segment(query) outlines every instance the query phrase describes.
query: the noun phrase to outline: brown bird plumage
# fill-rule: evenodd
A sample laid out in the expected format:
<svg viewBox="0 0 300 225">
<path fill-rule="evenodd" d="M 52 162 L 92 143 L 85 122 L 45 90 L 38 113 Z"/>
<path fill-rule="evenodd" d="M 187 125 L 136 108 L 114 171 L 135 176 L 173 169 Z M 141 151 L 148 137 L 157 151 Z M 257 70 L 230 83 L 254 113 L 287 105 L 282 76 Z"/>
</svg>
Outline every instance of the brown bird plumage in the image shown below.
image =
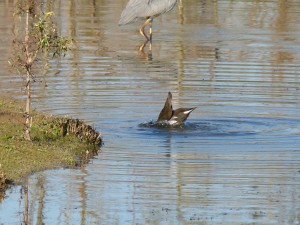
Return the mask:
<svg viewBox="0 0 300 225">
<path fill-rule="evenodd" d="M 172 105 L 172 96 L 171 92 L 169 92 L 164 106 L 160 113 L 158 117 L 157 122 L 163 121 L 167 121 L 170 125 L 179 125 L 185 122 L 188 117 L 193 110 L 197 108 L 196 107 L 192 108 L 179 108 L 175 110 L 173 110 Z"/>
</svg>

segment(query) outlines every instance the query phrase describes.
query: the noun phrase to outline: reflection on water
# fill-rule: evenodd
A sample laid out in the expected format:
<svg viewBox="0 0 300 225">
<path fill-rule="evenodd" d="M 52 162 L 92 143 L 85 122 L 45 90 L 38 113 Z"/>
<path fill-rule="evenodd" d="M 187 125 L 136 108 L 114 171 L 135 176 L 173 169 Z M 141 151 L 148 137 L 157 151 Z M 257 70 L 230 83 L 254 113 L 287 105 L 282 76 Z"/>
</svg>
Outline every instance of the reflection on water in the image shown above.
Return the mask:
<svg viewBox="0 0 300 225">
<path fill-rule="evenodd" d="M 26 208 L 25 193 L 21 187 L 16 187 L 8 192 L 8 197 L 0 205 L 0 224 L 21 224 L 28 213 L 28 224 L 282 224 L 300 224 L 300 218 L 300 160 L 300 127 L 299 108 L 300 104 L 299 73 L 300 50 L 299 46 L 300 26 L 300 4 L 296 1 L 217 1 L 193 0 L 179 1 L 178 9 L 154 20 L 152 52 L 147 45 L 142 53 L 139 49 L 144 40 L 138 34 L 139 22 L 118 28 L 119 15 L 127 1 L 73 1 L 60 1 L 54 11 L 59 16 L 63 34 L 70 34 L 77 42 L 77 49 L 61 61 L 50 60 L 46 80 L 48 87 L 35 83 L 34 106 L 48 112 L 79 117 L 93 124 L 103 134 L 105 143 L 99 155 L 85 167 L 77 170 L 53 170 L 33 175 L 29 179 L 28 212 Z M 11 2 L 0 3 L 1 16 L 5 19 L 0 21 L 1 57 L 1 89 L 12 91 L 19 95 L 20 82 L 9 73 L 6 66 L 12 18 L 8 12 L 12 11 Z M 157 118 L 168 91 L 173 91 L 173 106 L 197 106 L 185 125 L 175 128 L 156 126 L 152 121 Z"/>
</svg>

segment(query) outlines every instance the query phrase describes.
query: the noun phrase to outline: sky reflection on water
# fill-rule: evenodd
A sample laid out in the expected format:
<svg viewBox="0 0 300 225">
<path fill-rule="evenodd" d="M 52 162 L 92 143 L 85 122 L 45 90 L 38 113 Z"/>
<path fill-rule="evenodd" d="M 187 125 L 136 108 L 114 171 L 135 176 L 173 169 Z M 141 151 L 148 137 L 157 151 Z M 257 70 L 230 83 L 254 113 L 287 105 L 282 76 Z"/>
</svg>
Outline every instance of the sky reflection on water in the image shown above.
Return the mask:
<svg viewBox="0 0 300 225">
<path fill-rule="evenodd" d="M 182 1 L 177 9 L 155 20 L 151 58 L 147 45 L 143 53 L 137 50 L 144 40 L 138 33 L 139 22 L 122 27 L 116 26 L 120 13 L 126 1 L 60 1 L 54 8 L 63 34 L 70 34 L 77 41 L 77 49 L 61 61 L 51 60 L 46 78 L 47 87 L 35 83 L 34 106 L 43 111 L 80 118 L 94 125 L 103 135 L 105 144 L 96 158 L 85 167 L 77 170 L 65 170 L 61 169 L 35 174 L 29 180 L 30 224 L 159 224 L 299 224 L 300 169 L 299 70 L 300 51 L 299 44 L 300 29 L 299 20 L 300 4 L 296 1 L 200 1 L 190 0 Z M 145 125 L 156 118 L 163 105 L 168 91 L 172 91 L 174 107 L 197 107 L 182 129 L 167 129 Z M 0 205 L 0 224 L 20 224 L 23 219 L 24 200 L 20 198 L 19 186 L 9 191 L 8 196 Z M 0 4 L 0 12 L 4 19 L 0 24 L 1 51 L 7 53 L 11 34 L 11 5 L 6 2 Z M 4 53 L 0 58 L 2 68 L 0 88 L 20 95 L 21 82 L 9 73 L 6 66 L 7 60 Z"/>
</svg>

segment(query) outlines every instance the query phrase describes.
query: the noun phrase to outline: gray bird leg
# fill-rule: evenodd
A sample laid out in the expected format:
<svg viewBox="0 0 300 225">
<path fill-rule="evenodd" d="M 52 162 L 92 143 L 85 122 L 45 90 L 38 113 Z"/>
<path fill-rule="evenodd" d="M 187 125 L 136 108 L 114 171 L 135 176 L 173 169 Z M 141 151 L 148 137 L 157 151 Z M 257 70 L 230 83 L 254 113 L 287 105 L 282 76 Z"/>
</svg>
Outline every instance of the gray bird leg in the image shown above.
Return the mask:
<svg viewBox="0 0 300 225">
<path fill-rule="evenodd" d="M 153 19 L 151 18 L 149 19 L 151 19 L 149 23 L 150 27 L 149 28 L 149 35 L 150 37 L 149 39 L 150 43 L 150 47 L 152 43 L 152 23 Z"/>
</svg>

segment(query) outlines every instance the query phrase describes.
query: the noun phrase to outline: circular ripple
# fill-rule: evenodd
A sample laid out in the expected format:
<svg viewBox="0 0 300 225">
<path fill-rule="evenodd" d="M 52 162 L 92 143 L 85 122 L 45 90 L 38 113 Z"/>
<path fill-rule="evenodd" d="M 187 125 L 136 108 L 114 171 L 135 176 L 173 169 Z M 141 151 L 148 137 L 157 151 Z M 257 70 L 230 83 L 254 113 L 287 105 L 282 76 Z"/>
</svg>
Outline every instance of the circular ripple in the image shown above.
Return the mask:
<svg viewBox="0 0 300 225">
<path fill-rule="evenodd" d="M 265 118 L 228 118 L 224 119 L 213 119 L 197 121 L 190 120 L 184 124 L 179 126 L 173 126 L 166 123 L 156 122 L 152 121 L 146 122 L 139 124 L 140 129 L 144 130 L 144 132 L 147 127 L 153 129 L 157 132 L 163 132 L 182 133 L 191 135 L 208 136 L 240 136 L 260 134 L 268 135 L 280 135 L 284 134 L 295 135 L 299 134 L 300 122 L 299 120 L 293 120 Z"/>
</svg>

